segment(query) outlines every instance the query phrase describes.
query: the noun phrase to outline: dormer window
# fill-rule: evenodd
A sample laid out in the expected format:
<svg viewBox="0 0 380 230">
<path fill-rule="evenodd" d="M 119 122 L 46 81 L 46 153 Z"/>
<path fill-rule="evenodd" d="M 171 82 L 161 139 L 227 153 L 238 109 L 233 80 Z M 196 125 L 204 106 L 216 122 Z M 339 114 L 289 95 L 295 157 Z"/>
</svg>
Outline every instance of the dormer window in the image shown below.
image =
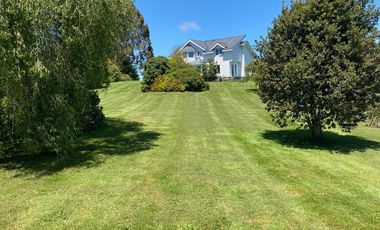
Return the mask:
<svg viewBox="0 0 380 230">
<path fill-rule="evenodd" d="M 222 54 L 223 50 L 222 52 L 222 48 L 216 47 L 218 48 L 215 48 L 216 55 Z"/>
</svg>

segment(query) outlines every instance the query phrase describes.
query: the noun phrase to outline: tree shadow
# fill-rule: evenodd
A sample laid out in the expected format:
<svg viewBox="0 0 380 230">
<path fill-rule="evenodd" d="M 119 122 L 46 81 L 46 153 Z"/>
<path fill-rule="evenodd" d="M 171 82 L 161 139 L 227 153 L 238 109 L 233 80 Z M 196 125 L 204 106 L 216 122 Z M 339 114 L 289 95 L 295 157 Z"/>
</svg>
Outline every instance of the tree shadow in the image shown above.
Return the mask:
<svg viewBox="0 0 380 230">
<path fill-rule="evenodd" d="M 303 149 L 307 149 L 326 150 L 332 152 L 343 154 L 349 154 L 356 151 L 363 152 L 369 149 L 376 149 L 380 148 L 380 143 L 375 141 L 364 139 L 365 138 L 349 135 L 340 135 L 333 132 L 324 132 L 322 140 L 317 141 L 313 141 L 310 134 L 309 130 L 286 130 L 272 131 L 268 130 L 261 134 L 265 139 L 274 141 L 281 145 Z"/>
<path fill-rule="evenodd" d="M 31 176 L 40 177 L 54 174 L 68 168 L 91 167 L 95 167 L 102 163 L 106 157 L 118 155 L 130 155 L 139 153 L 155 147 L 154 142 L 159 138 L 161 134 L 153 131 L 144 131 L 142 123 L 134 122 L 128 122 L 118 119 L 106 119 L 103 125 L 91 133 L 81 138 L 76 148 L 67 157 L 58 157 L 53 154 L 44 154 L 37 156 L 23 156 L 5 159 L 0 160 L 0 168 L 8 170 L 17 170 L 15 177 L 33 175 Z"/>
</svg>

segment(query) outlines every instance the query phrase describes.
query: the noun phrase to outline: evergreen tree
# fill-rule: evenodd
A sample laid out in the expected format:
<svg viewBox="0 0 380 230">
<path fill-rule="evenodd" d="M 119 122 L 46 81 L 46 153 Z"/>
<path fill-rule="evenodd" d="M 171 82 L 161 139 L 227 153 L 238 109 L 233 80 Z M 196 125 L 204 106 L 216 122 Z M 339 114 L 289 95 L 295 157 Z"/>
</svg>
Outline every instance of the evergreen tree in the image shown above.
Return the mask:
<svg viewBox="0 0 380 230">
<path fill-rule="evenodd" d="M 258 80 L 259 94 L 266 106 L 267 110 L 271 112 L 275 121 L 282 127 L 286 125 L 288 121 L 297 122 L 309 128 L 314 138 L 321 138 L 323 128 L 333 128 L 339 125 L 343 131 L 348 132 L 360 122 L 365 120 L 367 108 L 375 102 L 375 84 L 379 76 L 377 72 L 379 64 L 376 60 L 379 56 L 376 46 L 376 38 L 378 34 L 376 27 L 379 17 L 379 10 L 375 5 L 373 0 L 308 0 L 306 1 L 292 1 L 290 8 L 284 6 L 280 16 L 275 19 L 267 37 L 257 44 L 259 56 L 256 62 L 259 75 Z"/>
<path fill-rule="evenodd" d="M 122 61 L 121 66 L 121 72 L 127 75 L 133 80 L 139 80 L 139 76 L 137 72 L 136 68 L 133 63 L 130 57 L 126 56 Z"/>
</svg>

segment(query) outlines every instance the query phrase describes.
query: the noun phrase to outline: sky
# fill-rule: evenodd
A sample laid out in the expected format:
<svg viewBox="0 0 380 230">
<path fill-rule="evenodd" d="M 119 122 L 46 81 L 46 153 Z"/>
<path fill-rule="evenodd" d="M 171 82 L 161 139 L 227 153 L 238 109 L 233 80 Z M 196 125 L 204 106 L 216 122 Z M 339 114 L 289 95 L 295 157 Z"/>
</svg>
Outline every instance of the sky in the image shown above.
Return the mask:
<svg viewBox="0 0 380 230">
<path fill-rule="evenodd" d="M 190 39 L 195 39 L 204 40 L 228 37 L 243 34 L 247 35 L 246 39 L 252 44 L 261 36 L 265 36 L 274 18 L 280 13 L 283 0 L 135 0 L 136 5 L 144 17 L 150 29 L 151 37 L 155 56 L 162 55 L 167 56 L 177 47 Z M 375 0 L 376 5 L 380 7 L 380 0 Z M 291 1 L 285 0 L 285 4 Z"/>
</svg>

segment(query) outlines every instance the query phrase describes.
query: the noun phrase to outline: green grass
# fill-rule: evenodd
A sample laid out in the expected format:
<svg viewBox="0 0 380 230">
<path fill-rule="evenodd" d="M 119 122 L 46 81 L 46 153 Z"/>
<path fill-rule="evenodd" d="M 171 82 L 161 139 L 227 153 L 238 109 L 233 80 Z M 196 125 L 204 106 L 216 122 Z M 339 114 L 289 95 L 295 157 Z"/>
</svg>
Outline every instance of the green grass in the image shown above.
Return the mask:
<svg viewBox="0 0 380 230">
<path fill-rule="evenodd" d="M 115 83 L 107 90 L 101 93 L 102 101 L 108 122 L 82 141 L 73 157 L 69 159 L 57 159 L 52 157 L 26 158 L 14 159 L 0 163 L 0 229 L 91 229 L 95 228 L 170 229 L 237 229 L 266 228 L 337 229 L 380 229 L 380 129 L 360 127 L 350 135 L 330 131 L 322 144 L 315 145 L 308 140 L 308 132 L 287 129 L 281 131 L 274 125 L 251 84 L 230 82 L 211 84 L 211 91 L 202 93 L 139 93 L 139 83 Z"/>
</svg>

